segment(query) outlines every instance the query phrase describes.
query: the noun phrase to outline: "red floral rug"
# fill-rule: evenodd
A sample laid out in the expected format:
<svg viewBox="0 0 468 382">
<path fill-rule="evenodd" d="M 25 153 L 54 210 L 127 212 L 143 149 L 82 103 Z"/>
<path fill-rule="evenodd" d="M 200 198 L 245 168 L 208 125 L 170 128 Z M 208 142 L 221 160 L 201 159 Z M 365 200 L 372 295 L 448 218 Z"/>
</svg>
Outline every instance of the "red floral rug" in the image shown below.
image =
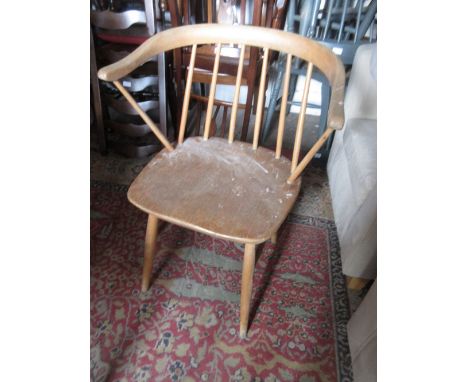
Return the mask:
<svg viewBox="0 0 468 382">
<path fill-rule="evenodd" d="M 144 238 L 147 216 L 129 203 L 126 197 L 127 186 L 91 182 L 91 381 L 98 381 L 342 381 L 351 381 L 352 377 L 346 333 L 348 305 L 339 256 L 338 241 L 333 223 L 327 220 L 290 215 L 280 231 L 277 244 L 266 243 L 258 247 L 251 310 L 251 321 L 246 341 L 238 338 L 240 284 L 243 249 L 241 245 L 213 238 L 166 223 L 160 231 L 151 287 L 145 294 L 140 293 Z"/>
</svg>

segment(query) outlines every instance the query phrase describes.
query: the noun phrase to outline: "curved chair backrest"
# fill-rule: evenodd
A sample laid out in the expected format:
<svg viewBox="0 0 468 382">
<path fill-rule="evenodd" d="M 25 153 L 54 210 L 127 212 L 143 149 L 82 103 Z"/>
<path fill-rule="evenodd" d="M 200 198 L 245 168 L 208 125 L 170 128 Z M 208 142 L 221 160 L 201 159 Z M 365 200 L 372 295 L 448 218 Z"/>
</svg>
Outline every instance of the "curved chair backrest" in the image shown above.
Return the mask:
<svg viewBox="0 0 468 382">
<path fill-rule="evenodd" d="M 299 114 L 292 160 L 290 182 L 296 179 L 334 129 L 341 129 L 344 122 L 343 102 L 345 83 L 345 74 L 343 64 L 329 49 L 305 37 L 283 31 L 251 26 L 237 26 L 217 24 L 199 24 L 170 29 L 152 37 L 125 58 L 100 70 L 98 74 L 100 79 L 113 82 L 150 127 L 166 148 L 171 151 L 173 147 L 121 84 L 119 80 L 157 54 L 186 46 L 192 46 L 190 67 L 187 76 L 179 135 L 179 143 L 183 142 L 187 117 L 195 56 L 198 44 L 216 44 L 218 48 L 214 64 L 204 131 L 204 140 L 208 139 L 219 65 L 221 44 L 236 44 L 240 46 L 239 66 L 229 129 L 229 142 L 233 142 L 244 57 L 245 47 L 251 46 L 263 49 L 263 58 L 253 139 L 253 149 L 256 150 L 258 146 L 263 107 L 268 60 L 272 50 L 287 53 L 287 63 L 283 91 L 287 96 L 292 56 L 307 62 L 306 86 L 303 93 L 301 110 Z M 331 87 L 331 96 L 327 128 L 324 133 L 300 162 L 299 157 L 310 81 L 314 64 L 327 78 Z M 285 101 L 281 106 L 276 152 L 277 159 L 281 156 L 282 144 L 287 106 Z"/>
</svg>

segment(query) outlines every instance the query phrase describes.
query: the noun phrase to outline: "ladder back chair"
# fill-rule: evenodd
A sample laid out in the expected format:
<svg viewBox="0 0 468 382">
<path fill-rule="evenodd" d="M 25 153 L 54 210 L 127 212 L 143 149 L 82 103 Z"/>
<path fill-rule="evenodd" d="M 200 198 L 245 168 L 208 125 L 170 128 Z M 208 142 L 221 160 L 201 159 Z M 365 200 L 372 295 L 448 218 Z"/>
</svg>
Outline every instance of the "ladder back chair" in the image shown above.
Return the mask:
<svg viewBox="0 0 468 382">
<path fill-rule="evenodd" d="M 170 29 L 154 36 L 125 58 L 100 70 L 98 74 L 100 79 L 113 82 L 153 131 L 165 148 L 154 157 L 137 177 L 128 190 L 129 201 L 148 214 L 143 271 L 142 292 L 149 289 L 159 219 L 219 238 L 245 244 L 242 274 L 240 305 L 240 337 L 245 338 L 247 331 L 256 246 L 270 239 L 275 243 L 278 230 L 292 208 L 299 192 L 302 172 L 317 151 L 335 129 L 341 129 L 344 121 L 343 103 L 345 75 L 342 63 L 330 50 L 307 38 L 287 32 L 252 26 L 236 26 L 216 24 L 200 24 Z M 299 161 L 308 89 L 306 85 L 297 125 L 295 143 L 291 162 L 282 155 L 282 142 L 285 125 L 286 101 L 281 108 L 277 143 L 275 152 L 259 146 L 260 124 L 263 109 L 262 96 L 258 102 L 252 143 L 234 141 L 234 131 L 236 124 L 236 113 L 231 113 L 228 138 L 209 137 L 210 118 L 212 114 L 219 62 L 220 48 L 223 44 L 238 44 L 243 53 L 248 45 L 264 50 L 259 93 L 265 94 L 265 81 L 270 51 L 284 51 L 288 57 L 283 91 L 288 92 L 288 81 L 293 56 L 308 62 L 307 82 L 309 82 L 315 65 L 323 72 L 331 84 L 331 95 L 327 129 L 307 153 Z M 191 45 L 191 62 L 187 77 L 177 144 L 173 146 L 150 119 L 121 84 L 119 80 L 155 54 Z M 184 139 L 196 51 L 200 44 L 214 44 L 218 47 L 215 60 L 203 136 Z M 237 108 L 243 66 L 241 53 L 235 94 L 232 107 Z"/>
<path fill-rule="evenodd" d="M 212 23 L 247 25 L 266 27 L 276 29 L 283 29 L 287 5 L 287 0 L 220 0 L 217 7 L 214 1 L 165 0 L 171 17 L 171 22 L 174 27 L 205 22 Z M 246 47 L 243 58 L 244 66 L 241 82 L 241 93 L 245 89 L 244 100 L 238 103 L 237 108 L 243 110 L 243 119 L 241 131 L 241 140 L 246 140 L 251 116 L 254 111 L 254 104 L 258 99 L 255 94 L 258 87 L 259 74 L 262 60 L 261 53 L 256 47 Z M 208 96 L 205 92 L 205 85 L 210 85 L 213 65 L 216 57 L 215 46 L 210 45 L 198 46 L 193 75 L 193 83 L 200 86 L 199 94 L 192 93 L 191 99 L 197 102 L 196 117 L 196 130 L 200 129 L 199 123 L 201 111 L 208 102 Z M 217 83 L 221 85 L 235 86 L 240 54 L 240 49 L 233 47 L 223 47 L 220 57 Z M 184 96 L 183 89 L 183 73 L 188 69 L 191 53 L 191 46 L 183 49 L 174 51 L 174 72 L 177 96 L 181 103 Z M 227 108 L 232 108 L 232 104 L 224 99 L 217 99 L 215 93 L 215 113 L 212 119 L 212 132 L 209 136 L 216 134 L 216 116 L 222 106 L 223 114 L 221 128 L 221 136 L 225 136 L 225 130 L 227 123 Z M 180 121 L 181 111 L 179 107 L 178 114 L 178 121 Z M 268 60 L 272 61 L 277 57 L 271 56 Z M 205 11 L 201 5 L 207 5 Z"/>
</svg>

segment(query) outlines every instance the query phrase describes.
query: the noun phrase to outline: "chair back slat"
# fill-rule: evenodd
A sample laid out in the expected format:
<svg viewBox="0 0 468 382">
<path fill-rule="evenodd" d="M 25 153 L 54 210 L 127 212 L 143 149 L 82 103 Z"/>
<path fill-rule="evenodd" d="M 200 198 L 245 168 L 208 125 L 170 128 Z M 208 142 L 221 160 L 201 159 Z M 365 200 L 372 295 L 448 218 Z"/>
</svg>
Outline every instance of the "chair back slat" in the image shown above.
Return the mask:
<svg viewBox="0 0 468 382">
<path fill-rule="evenodd" d="M 190 96 L 193 76 L 194 68 L 196 53 L 197 46 L 195 43 L 192 47 L 190 62 L 188 71 L 187 76 L 185 91 L 183 104 L 182 113 L 179 131 L 178 142 L 179 144 L 183 143 L 186 126 Z"/>
<path fill-rule="evenodd" d="M 245 46 L 246 45 L 242 44 L 239 59 L 236 81 L 234 97 L 232 106 L 228 139 L 229 143 L 232 143 L 234 139 L 235 126 L 239 100 L 240 89 L 244 64 Z"/>
<path fill-rule="evenodd" d="M 172 146 L 156 125 L 151 119 L 143 110 L 138 104 L 135 100 L 119 81 L 112 81 L 117 88 L 123 95 L 146 123 L 168 151 L 172 151 L 174 150 Z"/>
<path fill-rule="evenodd" d="M 306 111 L 307 107 L 307 101 L 309 92 L 311 76 L 312 74 L 313 65 L 310 61 L 308 64 L 305 83 L 304 88 L 301 105 L 296 131 L 295 140 L 292 159 L 291 168 L 291 173 L 293 173 L 297 166 L 300 152 L 302 139 L 305 116 Z"/>
<path fill-rule="evenodd" d="M 275 156 L 278 160 L 281 156 L 281 153 L 284 133 L 287 104 L 291 71 L 292 55 L 288 53 L 286 64 L 286 70 L 284 75 L 283 88 L 280 113 L 279 118 L 278 131 Z"/>
<path fill-rule="evenodd" d="M 208 0 L 207 5 L 207 19 L 208 17 L 207 23 L 213 23 L 213 14 L 214 16 L 213 8 L 213 4 L 211 0 Z"/>
<path fill-rule="evenodd" d="M 209 95 L 206 117 L 204 129 L 204 140 L 207 140 L 209 136 L 210 128 L 214 98 L 216 87 L 217 78 L 219 66 L 221 49 L 221 45 L 219 42 L 216 46 L 216 54 L 215 61 L 213 67 L 212 78 Z"/>
<path fill-rule="evenodd" d="M 257 104 L 256 117 L 254 129 L 253 144 L 253 149 L 256 150 L 258 146 L 259 136 L 260 132 L 260 128 L 263 114 L 263 108 L 265 92 L 265 86 L 267 70 L 269 54 L 269 48 L 264 48 L 264 52 L 262 68 L 259 88 L 258 95 L 258 100 Z"/>
</svg>

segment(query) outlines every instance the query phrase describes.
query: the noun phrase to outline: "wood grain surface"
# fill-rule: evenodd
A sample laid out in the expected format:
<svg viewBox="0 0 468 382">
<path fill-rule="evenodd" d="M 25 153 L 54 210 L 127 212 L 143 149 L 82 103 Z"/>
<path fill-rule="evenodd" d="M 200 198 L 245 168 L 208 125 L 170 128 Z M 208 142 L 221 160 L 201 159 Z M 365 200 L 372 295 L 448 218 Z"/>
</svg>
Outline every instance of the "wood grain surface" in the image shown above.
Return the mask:
<svg viewBox="0 0 468 382">
<path fill-rule="evenodd" d="M 217 237 L 228 239 L 242 243 L 260 243 L 269 239 L 278 229 L 292 207 L 299 193 L 300 179 L 289 185 L 286 181 L 289 175 L 291 162 L 283 157 L 276 159 L 273 151 L 260 147 L 255 151 L 250 144 L 236 141 L 230 144 L 225 139 L 214 138 L 204 141 L 201 137 L 189 138 L 172 152 L 164 150 L 156 155 L 141 172 L 130 187 L 128 194 L 129 200 L 139 208 L 166 221 Z"/>
</svg>

